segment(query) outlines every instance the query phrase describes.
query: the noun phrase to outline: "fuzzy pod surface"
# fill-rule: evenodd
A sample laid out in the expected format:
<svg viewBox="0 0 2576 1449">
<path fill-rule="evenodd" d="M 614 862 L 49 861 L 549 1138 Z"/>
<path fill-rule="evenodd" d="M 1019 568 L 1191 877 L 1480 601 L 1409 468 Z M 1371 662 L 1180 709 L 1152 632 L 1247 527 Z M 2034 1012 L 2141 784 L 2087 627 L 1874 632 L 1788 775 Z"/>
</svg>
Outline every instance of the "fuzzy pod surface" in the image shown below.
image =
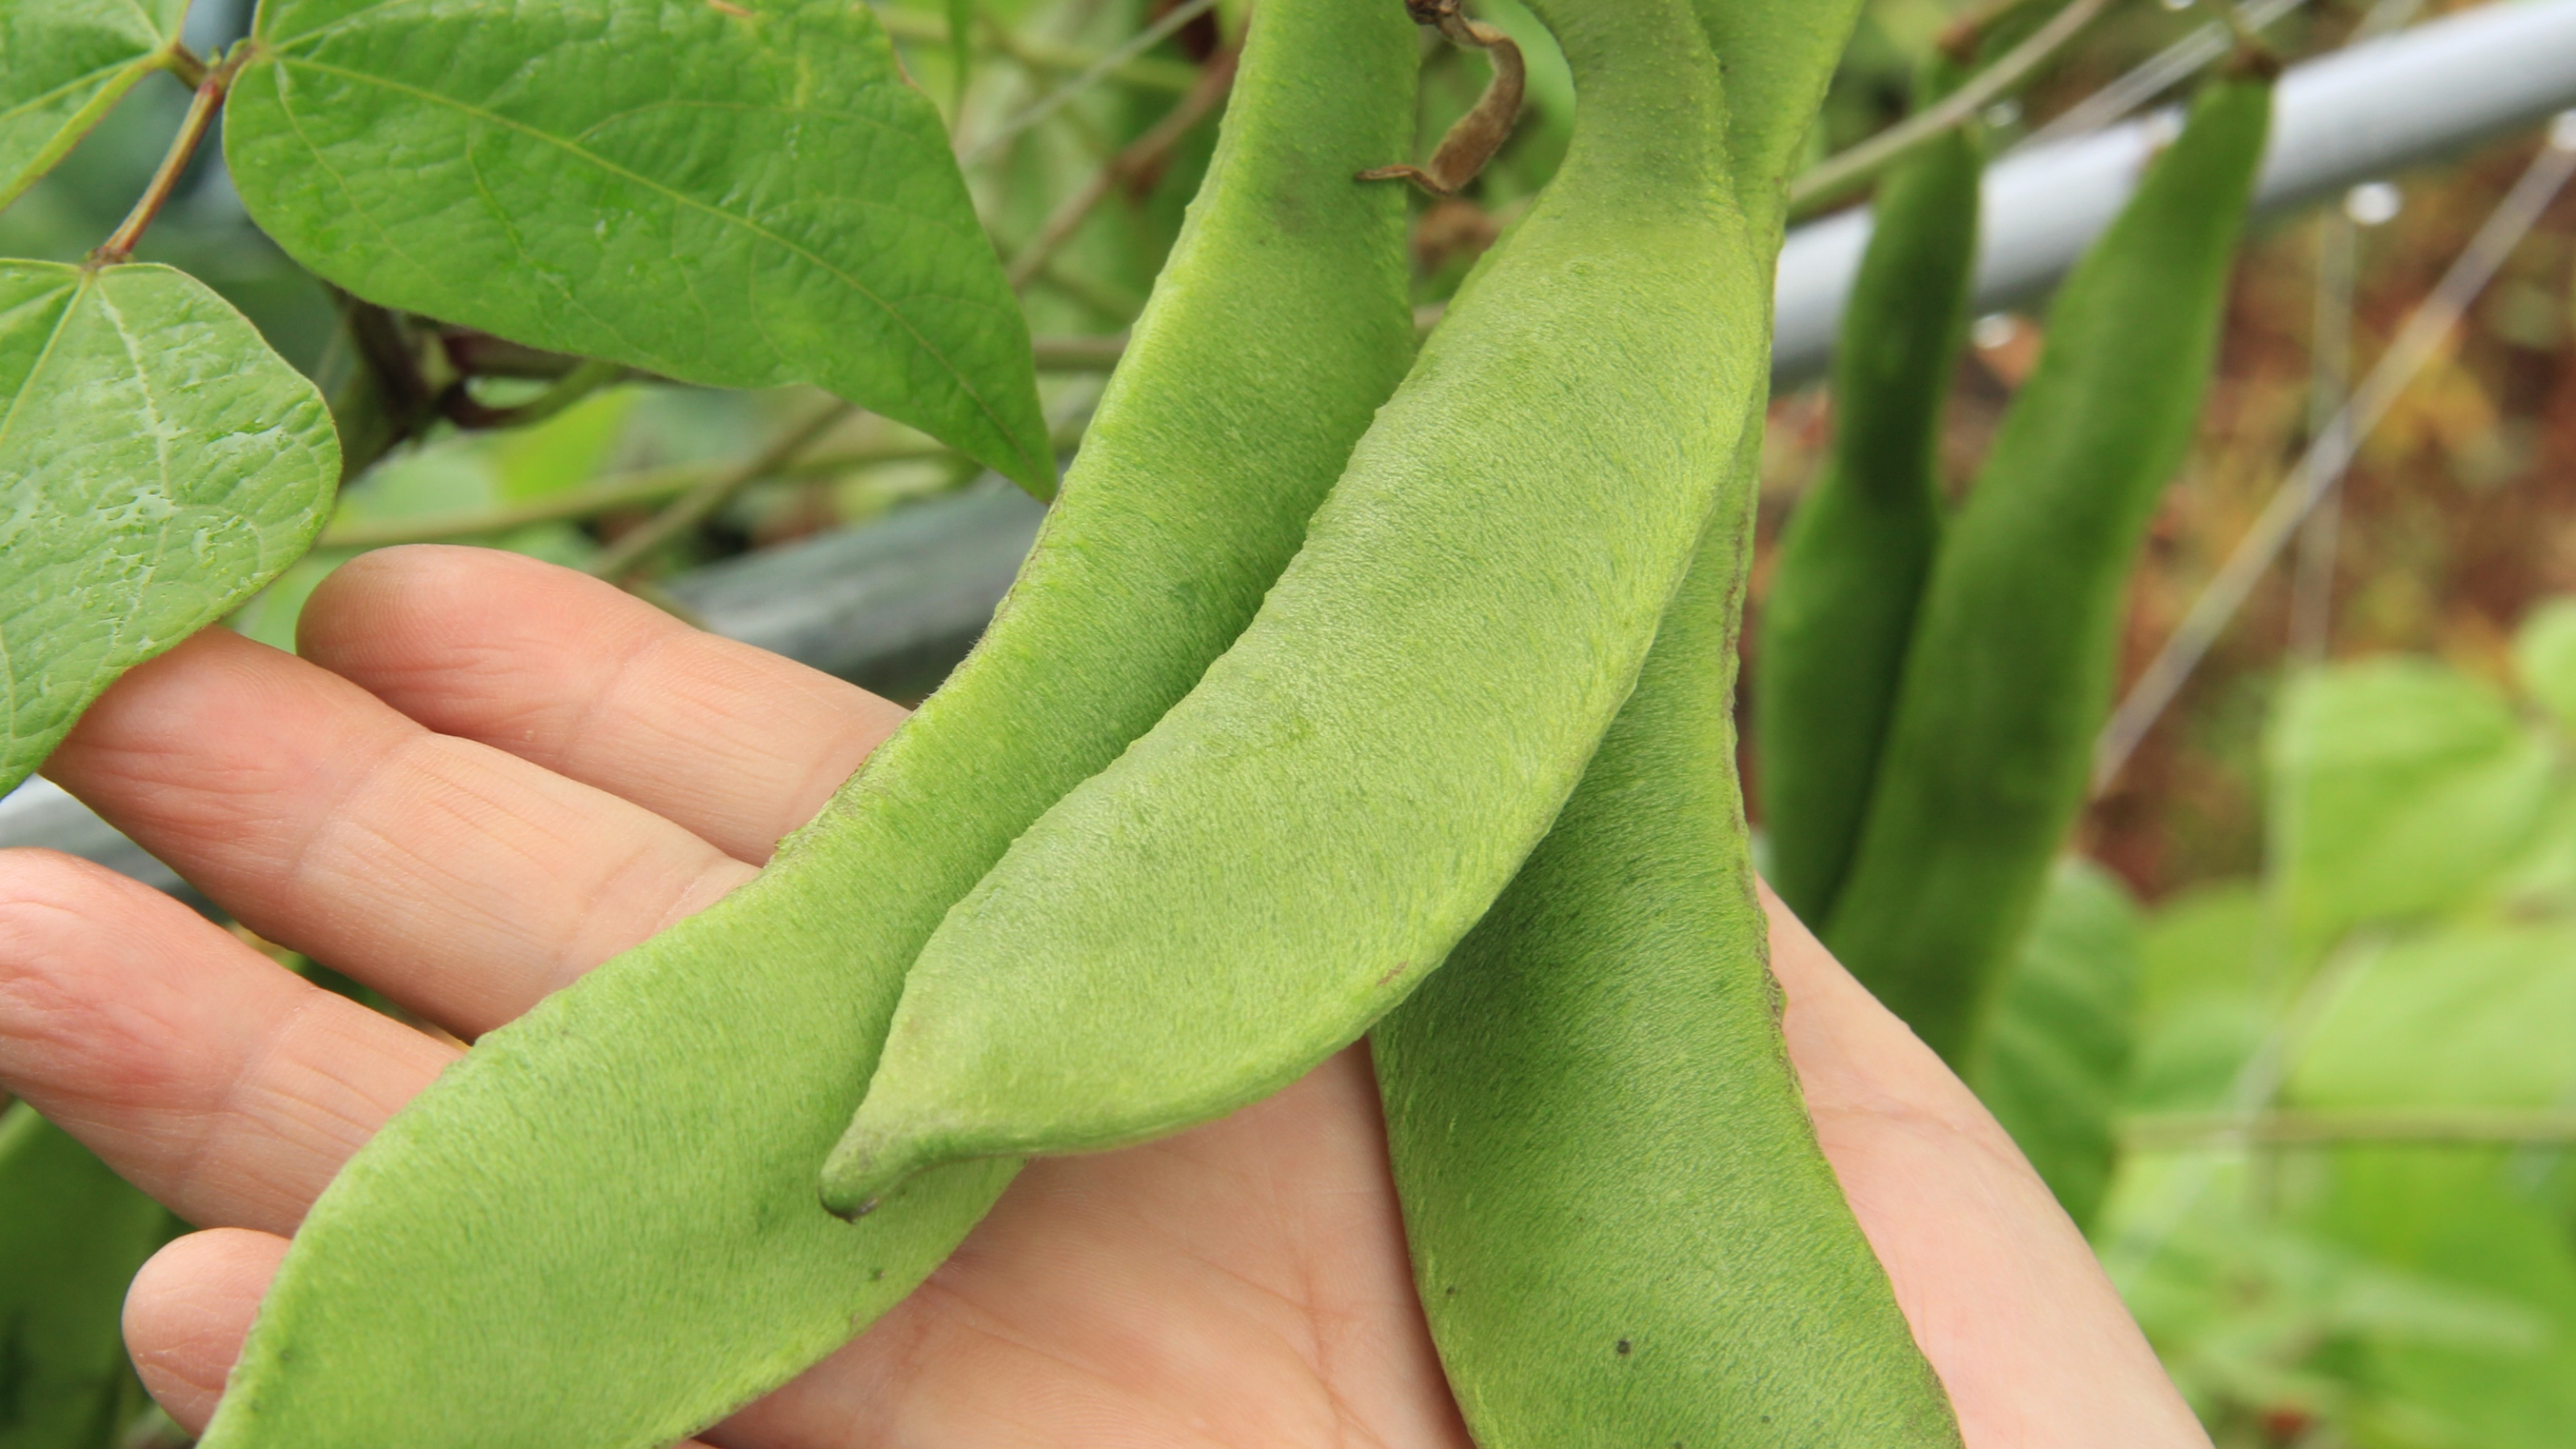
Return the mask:
<svg viewBox="0 0 2576 1449">
<path fill-rule="evenodd" d="M 915 1171 L 958 1159 L 1114 1147 L 1210 1118 L 1279 1088 L 1361 1033 L 1433 968 L 1490 904 L 1562 805 L 1633 680 L 1717 497 L 1762 368 L 1768 277 L 1733 194 L 1718 64 L 1701 20 L 1680 0 L 1553 0 L 1536 8 L 1560 38 L 1579 91 L 1573 139 L 1559 175 L 1460 297 L 1353 457 L 1260 614 L 1196 689 L 1119 760 L 1054 806 L 950 913 L 914 967 L 871 1088 L 825 1177 L 835 1210 L 855 1211 Z"/>
<path fill-rule="evenodd" d="M 1785 1050 L 1735 770 L 1732 687 L 1761 444 L 1757 407 L 1734 460 L 1734 481 L 1623 707 L 1557 823 L 1446 966 L 1375 1027 L 1371 1044 L 1419 1291 L 1451 1384 L 1477 1442 L 1491 1449 L 1563 1445 L 1956 1446 L 1949 1408 L 1818 1145 Z M 1735 95 L 1766 81 L 1786 112 L 1810 113 L 1838 52 L 1831 44 L 1733 50 Z M 1737 130 L 1747 211 L 1778 218 L 1776 176 L 1796 149 Z M 1836 34 L 1810 6 L 1750 4 L 1735 12 L 1784 14 Z"/>
<path fill-rule="evenodd" d="M 1834 444 L 1825 474 L 1792 517 L 1782 541 L 1763 615 L 1754 704 L 1760 798 L 1771 843 L 1771 883 L 1800 919 L 1822 928 L 1859 836 L 1922 593 L 1939 547 L 1944 512 L 1938 460 L 1942 413 L 1965 336 L 1976 252 L 1983 146 L 1973 131 L 1962 127 L 1937 138 L 1890 173 L 1877 194 L 1871 241 L 1854 285 L 1834 359 Z"/>
<path fill-rule="evenodd" d="M 209 1449 L 649 1449 L 690 1434 L 811 1365 L 899 1300 L 951 1251 L 1014 1174 L 1010 1162 L 984 1161 L 919 1178 L 857 1224 L 826 1213 L 815 1190 L 823 1160 L 863 1091 L 907 967 L 944 912 L 1051 801 L 1105 765 L 1181 697 L 1249 619 L 1413 350 L 1401 195 L 1351 178 L 1410 137 L 1418 58 L 1412 25 L 1384 0 L 1264 0 L 1248 42 L 1211 172 L 1032 555 L 976 652 L 757 878 L 485 1037 L 356 1155 L 316 1204 L 296 1237 L 205 1440 Z"/>
<path fill-rule="evenodd" d="M 2190 446 L 2211 372 L 2232 264 L 2269 127 L 2271 82 L 2240 67 L 2204 86 L 2179 137 L 2152 163 L 2134 198 L 2057 294 L 2043 357 L 2014 402 L 1972 491 L 1950 526 L 1925 595 L 1862 835 L 1824 940 L 1846 966 L 1957 1070 L 1966 1070 L 2002 970 L 2029 922 L 2053 859 L 2085 798 L 2093 743 L 2110 703 L 2125 589 L 2145 527 Z"/>
<path fill-rule="evenodd" d="M 1377 1026 L 1371 1040 L 1418 1287 L 1451 1384 L 1483 1449 L 1685 1444 L 1720 1449 L 1945 1449 L 1960 1442 L 1947 1404 L 1819 1147 L 1783 1043 L 1735 770 L 1731 695 L 1748 530 L 1729 517 L 1716 524 L 1628 699 L 1552 831 L 1445 967 Z M 1748 499 L 1758 470 L 1758 431 L 1738 470 Z"/>
</svg>

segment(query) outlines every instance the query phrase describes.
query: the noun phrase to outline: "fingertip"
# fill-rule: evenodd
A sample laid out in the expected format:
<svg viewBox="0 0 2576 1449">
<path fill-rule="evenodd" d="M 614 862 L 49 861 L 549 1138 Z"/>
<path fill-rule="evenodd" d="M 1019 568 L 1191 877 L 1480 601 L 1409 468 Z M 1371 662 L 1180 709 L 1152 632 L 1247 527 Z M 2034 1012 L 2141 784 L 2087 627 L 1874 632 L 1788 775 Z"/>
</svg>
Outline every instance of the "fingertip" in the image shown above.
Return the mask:
<svg viewBox="0 0 2576 1449">
<path fill-rule="evenodd" d="M 288 1247 L 287 1238 L 245 1229 L 221 1228 L 188 1234 L 171 1242 L 145 1264 L 129 1288 L 121 1322 L 128 1351 L 147 1390 L 173 1420 L 191 1434 L 200 1433 L 212 1416 L 228 1374 L 241 1351 L 261 1299 Z"/>
</svg>

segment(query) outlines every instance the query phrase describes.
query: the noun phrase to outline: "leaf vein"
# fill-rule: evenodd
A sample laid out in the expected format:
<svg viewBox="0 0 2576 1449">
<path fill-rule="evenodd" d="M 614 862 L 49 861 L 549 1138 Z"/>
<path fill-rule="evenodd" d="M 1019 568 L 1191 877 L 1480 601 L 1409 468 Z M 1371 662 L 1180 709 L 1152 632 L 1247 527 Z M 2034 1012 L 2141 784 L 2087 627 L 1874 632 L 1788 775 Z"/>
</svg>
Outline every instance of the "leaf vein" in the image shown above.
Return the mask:
<svg viewBox="0 0 2576 1449">
<path fill-rule="evenodd" d="M 102 85 L 143 57 L 130 57 L 125 60 L 84 74 L 51 90 L 30 98 L 20 104 L 0 110 L 0 124 L 34 113 L 54 100 L 87 86 Z"/>
</svg>

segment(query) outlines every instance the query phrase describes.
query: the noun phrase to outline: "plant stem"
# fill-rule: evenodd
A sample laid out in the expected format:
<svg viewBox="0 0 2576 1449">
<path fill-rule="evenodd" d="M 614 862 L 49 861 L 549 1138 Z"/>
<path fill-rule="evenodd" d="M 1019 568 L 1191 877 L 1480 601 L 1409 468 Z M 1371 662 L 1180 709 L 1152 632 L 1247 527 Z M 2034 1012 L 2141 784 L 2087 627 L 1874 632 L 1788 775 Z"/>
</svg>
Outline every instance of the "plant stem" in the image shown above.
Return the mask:
<svg viewBox="0 0 2576 1449">
<path fill-rule="evenodd" d="M 203 84 L 209 73 L 209 65 L 181 41 L 174 38 L 152 62 L 167 70 L 183 83 L 193 89 Z"/>
<path fill-rule="evenodd" d="M 92 266 L 111 266 L 127 262 L 142 235 L 170 199 L 223 104 L 231 80 L 253 52 L 243 44 L 204 74 L 180 129 L 140 200 L 107 241 L 90 256 Z"/>
<path fill-rule="evenodd" d="M 1969 122 L 1984 108 L 2053 57 L 2110 7 L 2114 0 L 2074 0 L 2016 47 L 1938 103 L 1817 165 L 1792 183 L 1789 196 L 1793 210 L 1803 211 L 1865 180 L 1921 146 Z"/>
<path fill-rule="evenodd" d="M 1216 56 L 1204 69 L 1197 84 L 1165 116 L 1101 167 L 1049 215 L 1031 242 L 1009 263 L 1008 280 L 1015 290 L 1026 286 L 1046 265 L 1055 252 L 1112 191 L 1123 185 L 1135 185 L 1161 166 L 1175 146 L 1224 101 L 1230 91 L 1236 70 L 1237 55 L 1229 51 Z"/>
<path fill-rule="evenodd" d="M 328 549 L 368 549 L 408 544 L 487 538 L 546 523 L 577 521 L 624 509 L 656 505 L 726 474 L 727 465 L 691 464 L 639 470 L 610 477 L 583 488 L 504 507 L 414 518 L 331 526 L 316 546 Z M 876 465 L 963 457 L 945 446 L 922 438 L 823 452 L 776 467 L 768 476 L 782 480 L 828 479 Z M 1057 430 L 1052 442 L 1060 453 L 1080 445 L 1084 429 L 1079 424 Z"/>
<path fill-rule="evenodd" d="M 594 576 L 615 579 L 628 572 L 655 551 L 702 524 L 745 487 L 777 473 L 826 432 L 858 411 L 853 404 L 836 401 L 787 431 L 747 461 L 701 480 L 652 518 L 607 546 L 588 568 Z"/>
<path fill-rule="evenodd" d="M 2306 1145 L 2381 1143 L 2471 1146 L 2531 1143 L 2576 1143 L 2576 1112 L 2465 1108 L 2326 1111 L 2285 1109 L 2252 1114 L 2218 1112 L 2151 1114 L 2127 1118 L 2119 1128 L 2120 1141 L 2129 1150 L 2174 1150 L 2243 1144 Z"/>
<path fill-rule="evenodd" d="M 420 366 L 415 343 L 398 315 L 326 284 L 326 290 L 341 314 L 345 334 L 358 359 L 354 375 L 332 397 L 332 410 L 343 440 L 343 483 L 349 482 L 399 445 L 418 435 L 435 416 L 435 395 Z"/>
<path fill-rule="evenodd" d="M 1073 372 L 1109 371 L 1123 354 L 1128 340 L 1126 332 L 1104 334 L 1068 336 L 1041 336 L 1033 339 L 1035 362 L 1040 371 Z"/>
<path fill-rule="evenodd" d="M 1059 253 L 1038 270 L 1037 277 L 1067 298 L 1105 318 L 1123 325 L 1141 313 L 1144 298 L 1126 289 L 1067 265 L 1065 258 Z"/>
</svg>

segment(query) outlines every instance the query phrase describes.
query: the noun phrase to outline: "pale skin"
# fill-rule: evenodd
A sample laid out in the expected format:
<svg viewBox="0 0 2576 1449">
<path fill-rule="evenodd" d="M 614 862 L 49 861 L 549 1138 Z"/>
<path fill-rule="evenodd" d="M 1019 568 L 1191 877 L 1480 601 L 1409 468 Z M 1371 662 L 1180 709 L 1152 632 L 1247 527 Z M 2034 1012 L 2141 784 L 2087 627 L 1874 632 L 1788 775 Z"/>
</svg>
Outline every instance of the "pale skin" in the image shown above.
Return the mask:
<svg viewBox="0 0 2576 1449">
<path fill-rule="evenodd" d="M 339 571 L 306 611 L 301 660 L 214 630 L 132 673 L 94 707 L 47 771 L 265 937 L 307 951 L 461 1037 L 500 1025 L 596 963 L 737 886 L 902 719 L 898 707 L 782 659 L 696 632 L 597 581 L 505 553 L 428 547 L 381 551 Z M 1466 1446 L 1408 1275 L 1369 1065 L 1355 1047 L 1271 1100 L 1156 1145 L 1034 1164 L 926 1287 L 837 1355 L 703 1436 L 716 1449 L 1105 1449 L 1109 1446 Z M 86 863 L 41 851 L 0 852 L 0 1086 L 30 1101 L 201 1230 L 170 1245 L 140 1274 L 125 1305 L 126 1340 L 152 1393 L 183 1427 L 204 1424 L 294 1224 L 344 1159 L 457 1052 L 453 1044 L 319 990 L 171 900 Z M 1972 1096 L 1774 903 L 1771 940 L 1791 1052 L 1826 1151 L 1976 1449 L 2157 1449 L 2208 1444 L 2069 1221 Z"/>
</svg>

